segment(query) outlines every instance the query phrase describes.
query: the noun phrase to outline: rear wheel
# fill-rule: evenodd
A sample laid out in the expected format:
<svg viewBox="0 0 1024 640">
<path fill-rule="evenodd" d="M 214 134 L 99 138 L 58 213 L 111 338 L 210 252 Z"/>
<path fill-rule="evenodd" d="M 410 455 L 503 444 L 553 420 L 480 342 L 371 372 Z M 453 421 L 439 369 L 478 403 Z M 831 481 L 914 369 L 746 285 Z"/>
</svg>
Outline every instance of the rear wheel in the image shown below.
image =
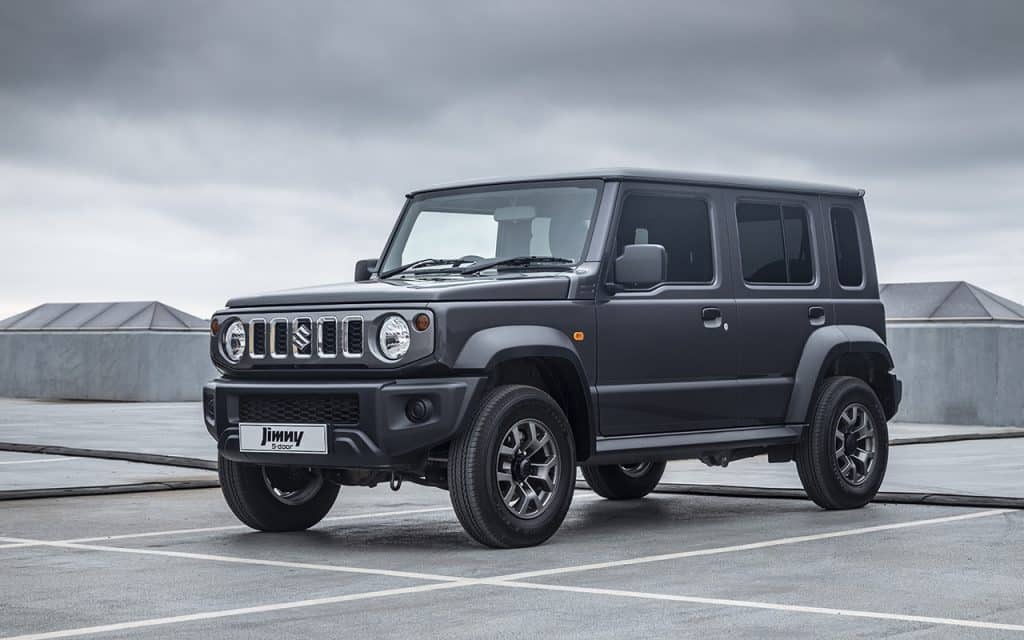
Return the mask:
<svg viewBox="0 0 1024 640">
<path fill-rule="evenodd" d="M 326 481 L 319 470 L 299 467 L 276 467 L 234 462 L 221 457 L 219 461 L 219 474 L 222 492 L 229 507 L 239 520 L 251 528 L 263 531 L 295 531 L 307 529 L 321 520 L 333 506 L 339 491 L 339 486 Z"/>
<path fill-rule="evenodd" d="M 862 507 L 873 499 L 882 483 L 887 465 L 888 435 L 884 412 L 874 391 L 861 379 L 850 377 L 834 377 L 826 380 L 818 393 L 811 421 L 797 452 L 796 463 L 801 482 L 809 497 L 818 505 L 827 509 L 848 509 Z"/>
<path fill-rule="evenodd" d="M 504 385 L 491 390 L 482 400 L 473 422 L 451 445 L 449 455 L 449 484 L 451 500 L 458 519 L 469 534 L 482 544 L 496 548 L 525 547 L 542 543 L 558 530 L 570 505 L 574 487 L 575 456 L 569 423 L 558 404 L 546 393 L 537 388 L 520 385 Z"/>
<path fill-rule="evenodd" d="M 642 498 L 655 489 L 661 478 L 666 467 L 666 462 L 654 462 L 648 461 L 629 465 L 582 465 L 581 470 L 588 485 L 597 493 L 606 499 L 619 500 Z"/>
</svg>

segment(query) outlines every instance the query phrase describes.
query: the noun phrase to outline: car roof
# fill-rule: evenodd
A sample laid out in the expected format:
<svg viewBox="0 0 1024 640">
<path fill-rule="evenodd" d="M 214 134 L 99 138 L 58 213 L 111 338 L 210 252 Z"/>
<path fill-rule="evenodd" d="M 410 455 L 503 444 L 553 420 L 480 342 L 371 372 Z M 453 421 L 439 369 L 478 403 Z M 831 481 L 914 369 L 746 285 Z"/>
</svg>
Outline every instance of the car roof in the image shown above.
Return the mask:
<svg viewBox="0 0 1024 640">
<path fill-rule="evenodd" d="M 409 197 L 428 192 L 463 188 L 516 183 L 595 179 L 604 180 L 624 180 L 693 185 L 703 185 L 767 191 L 779 191 L 810 194 L 825 194 L 852 197 L 862 197 L 865 190 L 832 185 L 762 178 L 715 174 L 635 168 L 607 168 L 530 176 L 476 179 L 415 190 L 409 193 Z"/>
</svg>

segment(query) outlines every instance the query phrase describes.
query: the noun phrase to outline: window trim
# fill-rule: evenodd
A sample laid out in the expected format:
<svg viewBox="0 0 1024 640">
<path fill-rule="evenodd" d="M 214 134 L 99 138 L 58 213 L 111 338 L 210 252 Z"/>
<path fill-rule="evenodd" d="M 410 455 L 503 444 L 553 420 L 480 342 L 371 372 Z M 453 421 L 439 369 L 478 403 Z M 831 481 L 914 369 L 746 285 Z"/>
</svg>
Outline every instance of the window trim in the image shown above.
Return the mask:
<svg viewBox="0 0 1024 640">
<path fill-rule="evenodd" d="M 719 246 L 718 247 L 719 232 L 713 200 L 708 192 L 700 191 L 680 190 L 676 185 L 633 185 L 623 182 L 620 187 L 610 232 L 607 239 L 605 281 L 606 285 L 614 284 L 611 278 L 615 261 L 618 256 L 616 252 L 618 233 L 626 200 L 633 195 L 643 195 L 695 200 L 703 203 L 709 223 L 713 277 L 710 281 L 698 282 L 676 281 L 667 280 L 647 288 L 627 288 L 620 290 L 619 294 L 654 292 L 667 287 L 678 290 L 712 290 L 721 287 L 721 270 Z"/>
<path fill-rule="evenodd" d="M 829 204 L 828 211 L 828 221 L 829 231 L 832 237 L 832 250 L 836 267 L 835 272 L 835 282 L 842 290 L 851 291 L 863 291 L 867 284 L 867 276 L 865 268 L 866 263 L 860 223 L 859 218 L 853 206 L 845 204 Z M 832 214 L 835 209 L 841 209 L 849 212 L 853 221 L 857 244 L 858 255 L 860 262 L 860 270 L 861 278 L 859 285 L 851 286 L 842 284 L 839 273 L 839 258 L 836 244 L 838 239 Z"/>
<path fill-rule="evenodd" d="M 735 254 L 739 268 L 739 279 L 747 290 L 798 290 L 811 291 L 819 289 L 821 284 L 821 268 L 819 257 L 817 238 L 813 215 L 813 210 L 806 201 L 797 199 L 762 197 L 737 197 L 733 207 L 732 222 L 736 231 L 736 249 Z M 806 215 L 812 262 L 813 278 L 810 283 L 760 283 L 747 281 L 743 270 L 742 241 L 739 227 L 738 210 L 739 205 L 744 203 L 755 204 L 765 204 L 779 207 L 780 217 L 780 222 L 784 222 L 782 208 L 788 206 L 801 208 Z M 783 247 L 786 252 L 784 225 L 783 226 Z M 788 261 L 789 257 L 787 254 L 784 258 Z"/>
</svg>

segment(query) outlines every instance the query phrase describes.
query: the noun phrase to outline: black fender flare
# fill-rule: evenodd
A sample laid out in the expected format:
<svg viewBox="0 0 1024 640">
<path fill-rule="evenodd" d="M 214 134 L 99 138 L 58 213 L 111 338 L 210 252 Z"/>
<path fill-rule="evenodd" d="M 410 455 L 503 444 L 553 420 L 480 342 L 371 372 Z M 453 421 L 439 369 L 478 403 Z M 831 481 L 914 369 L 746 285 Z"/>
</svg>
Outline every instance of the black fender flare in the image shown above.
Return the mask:
<svg viewBox="0 0 1024 640">
<path fill-rule="evenodd" d="M 482 329 L 471 335 L 457 355 L 453 364 L 453 369 L 467 371 L 493 371 L 495 367 L 503 362 L 522 358 L 537 357 L 562 359 L 571 364 L 583 393 L 586 412 L 586 438 L 592 448 L 596 432 L 597 406 L 581 358 L 570 338 L 564 333 L 551 327 L 536 325 L 513 325 Z"/>
<path fill-rule="evenodd" d="M 805 344 L 796 372 L 787 411 L 786 422 L 791 424 L 806 423 L 816 391 L 828 367 L 844 354 L 853 353 L 875 354 L 881 357 L 887 366 L 887 371 L 892 371 L 894 365 L 891 354 L 882 337 L 874 331 L 866 327 L 854 325 L 833 325 L 818 329 L 812 333 Z"/>
</svg>

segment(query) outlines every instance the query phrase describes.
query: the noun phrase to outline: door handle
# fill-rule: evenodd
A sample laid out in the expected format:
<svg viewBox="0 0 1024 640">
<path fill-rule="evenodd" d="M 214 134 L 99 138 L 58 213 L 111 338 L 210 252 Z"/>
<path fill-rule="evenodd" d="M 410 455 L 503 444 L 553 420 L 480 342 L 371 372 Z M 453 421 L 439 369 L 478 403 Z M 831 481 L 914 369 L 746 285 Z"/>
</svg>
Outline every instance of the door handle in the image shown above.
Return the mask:
<svg viewBox="0 0 1024 640">
<path fill-rule="evenodd" d="M 723 324 L 722 312 L 719 308 L 711 307 L 702 308 L 701 314 L 702 320 L 705 327 L 711 329 L 721 328 Z"/>
<path fill-rule="evenodd" d="M 826 317 L 825 308 L 818 306 L 812 306 L 808 308 L 808 317 L 810 325 L 815 326 L 823 326 L 826 322 Z"/>
</svg>

